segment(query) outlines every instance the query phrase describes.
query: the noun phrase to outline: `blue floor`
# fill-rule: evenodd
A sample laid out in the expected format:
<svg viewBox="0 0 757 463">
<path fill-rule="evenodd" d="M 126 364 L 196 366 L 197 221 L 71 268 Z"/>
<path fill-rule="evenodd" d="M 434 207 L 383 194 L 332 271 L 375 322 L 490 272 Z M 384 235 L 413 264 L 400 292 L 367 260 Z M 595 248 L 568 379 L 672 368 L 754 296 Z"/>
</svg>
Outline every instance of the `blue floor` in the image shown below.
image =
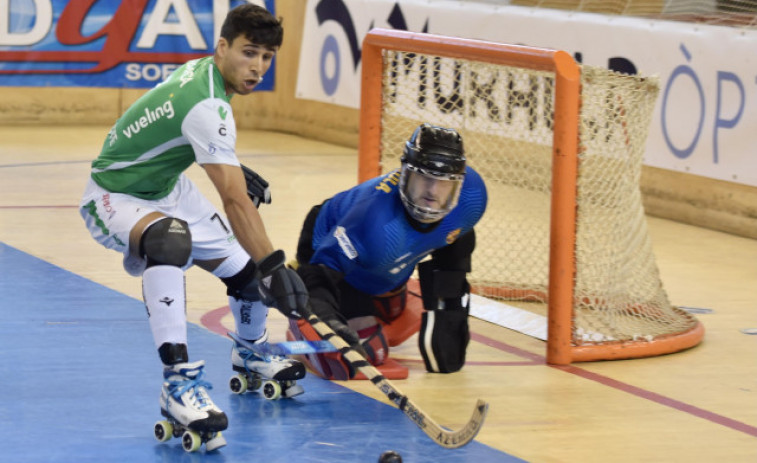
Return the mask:
<svg viewBox="0 0 757 463">
<path fill-rule="evenodd" d="M 152 436 L 152 426 L 160 417 L 158 401 L 162 368 L 155 352 L 143 303 L 8 246 L 0 242 L 0 376 L 3 383 L 0 404 L 0 462 L 197 462 L 325 462 L 374 463 L 382 452 L 390 449 L 401 453 L 405 463 L 514 462 L 521 460 L 476 442 L 452 451 L 439 447 L 397 409 L 310 374 L 302 383 L 307 393 L 290 400 L 269 401 L 256 394 L 237 396 L 228 391 L 230 341 L 197 326 L 189 324 L 190 359 L 205 359 L 208 378 L 215 386 L 210 395 L 229 417 L 229 428 L 224 433 L 228 446 L 206 454 L 204 447 L 195 455 L 184 452 L 177 438 L 160 444 Z"/>
</svg>

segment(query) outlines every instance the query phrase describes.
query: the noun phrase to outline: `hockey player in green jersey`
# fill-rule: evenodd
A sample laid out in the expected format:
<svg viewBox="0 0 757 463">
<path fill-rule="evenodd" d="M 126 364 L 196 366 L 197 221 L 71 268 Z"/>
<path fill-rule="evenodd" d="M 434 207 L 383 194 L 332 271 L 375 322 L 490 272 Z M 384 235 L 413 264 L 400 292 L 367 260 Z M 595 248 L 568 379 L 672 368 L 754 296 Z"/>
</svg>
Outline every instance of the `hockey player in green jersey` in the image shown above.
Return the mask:
<svg viewBox="0 0 757 463">
<path fill-rule="evenodd" d="M 267 343 L 266 316 L 271 305 L 290 318 L 299 318 L 307 304 L 307 293 L 297 273 L 285 266 L 284 252 L 273 247 L 256 207 L 260 201 L 271 202 L 267 183 L 239 162 L 235 153 L 236 127 L 229 101 L 234 94 L 250 94 L 269 68 L 283 40 L 282 24 L 265 9 L 248 3 L 230 11 L 222 27 L 214 55 L 188 62 L 176 70 L 170 77 L 140 98 L 119 118 L 107 136 L 99 156 L 92 163 L 91 175 L 79 209 L 94 240 L 123 254 L 125 270 L 133 276 L 142 276 L 143 296 L 155 345 L 164 367 L 161 410 L 167 420 L 156 425 L 156 437 L 162 440 L 179 430 L 188 430 L 183 439 L 186 450 L 194 450 L 205 441 L 210 451 L 226 444 L 219 432 L 227 428 L 228 418 L 208 397 L 210 386 L 203 378 L 204 361 L 189 362 L 185 309 L 184 270 L 195 264 L 224 281 L 239 338 L 258 344 Z M 303 378 L 306 370 L 300 362 L 283 357 L 263 358 L 235 343 L 231 354 L 233 367 L 284 383 L 283 397 L 292 397 L 304 391 L 294 381 Z M 222 216 L 182 172 L 195 162 L 203 167 L 220 197 L 226 217 Z"/>
</svg>

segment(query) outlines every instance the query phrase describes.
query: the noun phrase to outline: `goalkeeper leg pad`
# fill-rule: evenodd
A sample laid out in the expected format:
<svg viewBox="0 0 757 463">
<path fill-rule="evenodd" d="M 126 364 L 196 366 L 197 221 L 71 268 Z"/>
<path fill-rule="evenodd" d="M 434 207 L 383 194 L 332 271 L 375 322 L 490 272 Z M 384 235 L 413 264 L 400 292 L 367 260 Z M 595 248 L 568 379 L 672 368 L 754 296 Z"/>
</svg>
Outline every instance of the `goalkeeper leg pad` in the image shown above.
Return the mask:
<svg viewBox="0 0 757 463">
<path fill-rule="evenodd" d="M 460 370 L 465 362 L 466 350 L 470 339 L 468 323 L 468 310 L 451 311 L 441 310 L 435 310 L 423 313 L 421 327 L 418 340 L 420 349 L 426 369 L 430 372 L 449 373 Z"/>
<path fill-rule="evenodd" d="M 361 339 L 361 344 L 366 354 L 366 358 L 372 365 L 377 366 L 383 365 L 387 359 L 389 354 L 389 346 L 382 330 L 382 326 L 379 324 L 374 325 L 374 326 L 357 331 Z"/>
<path fill-rule="evenodd" d="M 407 285 L 402 285 L 401 287 L 387 293 L 373 297 L 372 300 L 376 314 L 384 323 L 391 323 L 403 314 L 407 304 Z"/>
<path fill-rule="evenodd" d="M 309 368 L 324 379 L 337 380 L 347 380 L 355 376 L 355 371 L 347 363 L 343 361 L 340 353 L 336 352 L 329 353 L 318 353 L 306 354 L 303 359 Z M 304 340 L 317 341 L 322 339 L 307 321 L 301 319 L 299 320 L 289 319 L 289 329 L 287 333 L 287 339 L 294 341 L 299 340 Z"/>
</svg>

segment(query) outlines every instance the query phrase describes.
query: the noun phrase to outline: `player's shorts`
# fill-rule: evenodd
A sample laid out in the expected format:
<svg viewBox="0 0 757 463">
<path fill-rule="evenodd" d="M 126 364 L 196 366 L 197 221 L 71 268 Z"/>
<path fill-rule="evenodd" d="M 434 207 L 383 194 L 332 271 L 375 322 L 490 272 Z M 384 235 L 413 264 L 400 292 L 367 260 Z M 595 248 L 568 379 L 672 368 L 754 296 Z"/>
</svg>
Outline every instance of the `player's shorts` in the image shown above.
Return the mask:
<svg viewBox="0 0 757 463">
<path fill-rule="evenodd" d="M 90 179 L 87 185 L 80 204 L 80 212 L 92 237 L 106 248 L 116 250 L 124 255 L 123 265 L 126 271 L 133 276 L 140 276 L 145 269 L 146 263 L 143 259 L 131 254 L 129 248 L 129 233 L 139 220 L 151 212 L 160 212 L 166 216 L 178 218 L 187 222 L 192 236 L 192 247 L 191 258 L 186 267 L 191 266 L 194 260 L 202 261 L 228 257 L 243 251 L 225 218 L 200 192 L 191 180 L 182 174 L 170 194 L 158 200 L 145 200 L 125 194 L 108 192 Z"/>
</svg>

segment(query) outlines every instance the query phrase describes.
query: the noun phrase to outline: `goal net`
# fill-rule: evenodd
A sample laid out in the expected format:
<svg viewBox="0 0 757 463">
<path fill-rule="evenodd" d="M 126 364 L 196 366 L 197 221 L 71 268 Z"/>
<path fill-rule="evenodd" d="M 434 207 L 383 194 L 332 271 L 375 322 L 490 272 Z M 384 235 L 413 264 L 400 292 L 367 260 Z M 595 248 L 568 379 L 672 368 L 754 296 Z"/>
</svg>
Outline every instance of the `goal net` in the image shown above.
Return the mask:
<svg viewBox="0 0 757 463">
<path fill-rule="evenodd" d="M 660 279 L 647 230 L 639 183 L 647 132 L 658 88 L 656 79 L 618 74 L 602 69 L 579 65 L 565 52 L 393 30 L 373 29 L 364 40 L 359 173 L 361 181 L 399 167 L 404 143 L 418 125 L 424 122 L 457 129 L 461 133 L 468 162 L 486 181 L 489 197 L 486 213 L 476 228 L 477 246 L 469 279 L 475 293 L 548 316 L 547 362 L 564 365 L 576 361 L 642 357 L 678 351 L 696 345 L 703 336 L 703 327 L 692 315 L 670 304 Z"/>
</svg>

